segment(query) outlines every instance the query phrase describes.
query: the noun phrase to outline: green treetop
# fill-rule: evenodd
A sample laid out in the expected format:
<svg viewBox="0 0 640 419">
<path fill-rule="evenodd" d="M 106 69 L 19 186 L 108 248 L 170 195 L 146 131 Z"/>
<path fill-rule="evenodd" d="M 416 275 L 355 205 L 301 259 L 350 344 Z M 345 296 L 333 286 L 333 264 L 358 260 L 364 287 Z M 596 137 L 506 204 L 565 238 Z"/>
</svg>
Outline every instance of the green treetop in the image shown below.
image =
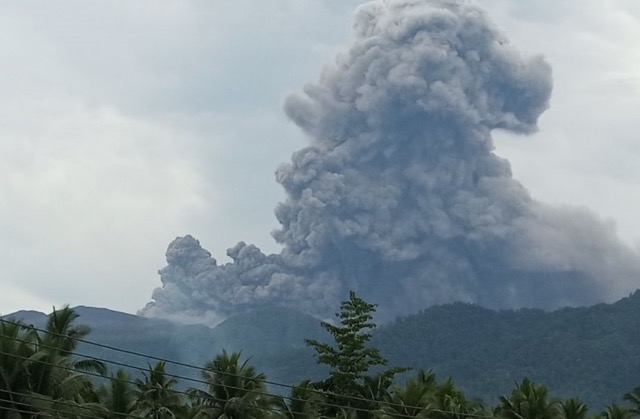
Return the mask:
<svg viewBox="0 0 640 419">
<path fill-rule="evenodd" d="M 354 291 L 350 291 L 348 300 L 341 303 L 341 311 L 335 315 L 339 320 L 339 325 L 324 322 L 320 323 L 324 329 L 331 334 L 334 340 L 334 345 L 309 339 L 304 342 L 315 349 L 318 363 L 327 365 L 330 369 L 329 378 L 315 385 L 328 393 L 333 402 L 350 407 L 362 406 L 367 409 L 372 409 L 371 403 L 362 403 L 366 401 L 380 401 L 391 384 L 396 373 L 405 370 L 401 368 L 393 368 L 387 369 L 373 376 L 369 375 L 370 368 L 377 366 L 386 366 L 388 361 L 381 356 L 377 348 L 369 347 L 368 343 L 373 335 L 369 332 L 377 326 L 372 321 L 376 306 L 357 297 Z"/>
</svg>

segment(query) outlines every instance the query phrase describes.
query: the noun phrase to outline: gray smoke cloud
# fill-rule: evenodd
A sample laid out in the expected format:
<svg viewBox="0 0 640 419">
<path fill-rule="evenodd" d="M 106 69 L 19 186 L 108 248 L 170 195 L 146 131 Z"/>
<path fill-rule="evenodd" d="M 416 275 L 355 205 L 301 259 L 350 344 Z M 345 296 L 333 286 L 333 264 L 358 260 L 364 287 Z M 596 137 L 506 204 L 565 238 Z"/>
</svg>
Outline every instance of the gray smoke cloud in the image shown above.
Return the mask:
<svg viewBox="0 0 640 419">
<path fill-rule="evenodd" d="M 301 93 L 287 98 L 284 111 L 310 138 L 310 145 L 294 154 L 290 163 L 277 168 L 277 179 L 288 196 L 274 211 L 281 227 L 272 234 L 283 250 L 279 254 L 265 255 L 256 247 L 242 242 L 227 251 L 233 262 L 220 265 L 191 235 L 173 240 L 167 252 L 168 266 L 159 271 L 163 285 L 155 291 L 143 314 L 214 323 L 231 314 L 261 305 L 282 305 L 325 318 L 333 314 L 350 289 L 378 305 L 379 321 L 414 312 L 433 304 L 462 300 L 493 308 L 539 307 L 544 309 L 609 301 L 635 288 L 640 277 L 639 256 L 619 242 L 612 227 L 584 209 L 552 207 L 535 201 L 521 184 L 512 178 L 509 162 L 493 154 L 492 130 L 501 129 L 524 134 L 535 133 L 538 116 L 547 108 L 552 88 L 551 68 L 541 57 L 523 58 L 477 7 L 460 1 L 384 0 L 359 6 L 355 15 L 356 40 L 349 50 Z"/>
</svg>

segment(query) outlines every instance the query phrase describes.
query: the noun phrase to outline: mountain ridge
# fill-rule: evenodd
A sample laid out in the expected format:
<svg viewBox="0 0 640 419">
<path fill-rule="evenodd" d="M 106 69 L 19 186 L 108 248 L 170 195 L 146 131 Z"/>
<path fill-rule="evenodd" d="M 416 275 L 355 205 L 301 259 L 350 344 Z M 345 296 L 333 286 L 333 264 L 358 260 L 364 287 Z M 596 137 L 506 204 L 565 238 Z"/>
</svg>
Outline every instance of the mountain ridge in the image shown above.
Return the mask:
<svg viewBox="0 0 640 419">
<path fill-rule="evenodd" d="M 515 382 L 527 376 L 548 386 L 553 394 L 564 397 L 578 396 L 592 407 L 601 407 L 608 403 L 620 401 L 621 396 L 640 383 L 640 329 L 636 326 L 640 315 L 640 292 L 636 292 L 612 304 L 598 304 L 587 307 L 564 308 L 547 312 L 539 309 L 491 310 L 473 304 L 455 303 L 431 307 L 413 315 L 401 317 L 374 330 L 372 344 L 394 365 L 434 370 L 440 378 L 451 376 L 467 394 L 495 404 L 498 396 L 509 392 Z M 88 340 L 183 363 L 201 366 L 221 350 L 240 351 L 259 370 L 265 373 L 270 381 L 293 384 L 305 378 L 322 379 L 327 370 L 315 362 L 313 350 L 303 343 L 306 338 L 330 342 L 330 335 L 320 327 L 320 320 L 291 309 L 271 307 L 248 312 L 231 317 L 213 328 L 202 325 L 182 325 L 159 319 L 148 318 L 109 310 L 81 306 L 76 308 L 80 316 L 78 323 L 93 327 Z M 80 344 L 79 353 L 110 359 L 115 356 L 112 350 Z M 145 369 L 152 361 L 129 354 L 118 354 L 118 361 Z M 197 377 L 197 372 L 176 368 L 178 374 Z M 25 311 L 14 315 L 26 314 L 30 321 L 37 317 L 34 313 Z M 43 324 L 46 315 L 37 312 Z"/>
</svg>

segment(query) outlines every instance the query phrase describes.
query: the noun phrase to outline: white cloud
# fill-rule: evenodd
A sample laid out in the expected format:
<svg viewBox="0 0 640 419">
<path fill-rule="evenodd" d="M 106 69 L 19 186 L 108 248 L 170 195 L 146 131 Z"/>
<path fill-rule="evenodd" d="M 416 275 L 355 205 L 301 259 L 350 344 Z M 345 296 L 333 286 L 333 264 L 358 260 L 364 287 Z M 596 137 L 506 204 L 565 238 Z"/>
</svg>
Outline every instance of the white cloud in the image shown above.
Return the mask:
<svg viewBox="0 0 640 419">
<path fill-rule="evenodd" d="M 319 74 L 323 65 L 350 39 L 351 11 L 360 1 L 284 0 L 261 2 L 156 1 L 93 3 L 78 1 L 56 3 L 34 0 L 3 5 L 0 15 L 0 183 L 0 285 L 17 297 L 0 301 L 0 313 L 17 300 L 25 308 L 64 303 L 98 305 L 131 311 L 143 306 L 158 281 L 156 270 L 164 265 L 165 246 L 177 235 L 193 234 L 221 260 L 224 250 L 240 240 L 256 243 L 267 252 L 277 250 L 268 233 L 277 225 L 272 210 L 283 194 L 273 177 L 274 168 L 304 143 L 304 137 L 282 116 L 282 98 Z M 640 236 L 635 223 L 640 206 L 637 166 L 640 150 L 637 144 L 640 74 L 640 11 L 635 0 L 613 2 L 488 0 L 482 3 L 516 46 L 528 54 L 543 53 L 554 68 L 555 88 L 551 108 L 541 119 L 541 132 L 531 138 L 500 138 L 497 152 L 510 158 L 516 176 L 541 200 L 587 205 L 603 216 L 614 217 L 628 242 Z"/>
<path fill-rule="evenodd" d="M 11 158 L 0 161 L 0 171 L 4 180 L 1 185 L 0 226 L 3 238 L 0 247 L 7 260 L 0 268 L 3 280 L 18 283 L 43 299 L 51 298 L 58 304 L 71 300 L 78 304 L 91 301 L 97 305 L 102 298 L 117 299 L 125 290 L 128 298 L 144 298 L 144 288 L 152 286 L 153 277 L 142 270 L 140 265 L 162 264 L 163 242 L 170 238 L 171 232 L 184 228 L 192 217 L 201 217 L 208 206 L 204 194 L 204 182 L 191 163 L 194 157 L 183 151 L 192 140 L 154 122 L 127 118 L 112 110 L 87 107 L 81 104 L 48 101 L 41 103 L 13 103 L 14 109 L 2 108 L 3 127 L 2 154 Z M 114 301 L 110 303 L 133 310 L 131 304 Z M 145 286 L 126 290 L 133 280 Z"/>
</svg>

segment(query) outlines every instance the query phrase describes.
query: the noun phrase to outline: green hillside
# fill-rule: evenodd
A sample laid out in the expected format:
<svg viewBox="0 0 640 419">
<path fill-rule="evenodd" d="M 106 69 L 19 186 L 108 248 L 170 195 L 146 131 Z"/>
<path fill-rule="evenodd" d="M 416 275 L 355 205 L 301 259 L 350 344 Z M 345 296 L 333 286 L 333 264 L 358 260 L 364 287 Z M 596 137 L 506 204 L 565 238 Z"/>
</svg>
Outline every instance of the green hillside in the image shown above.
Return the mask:
<svg viewBox="0 0 640 419">
<path fill-rule="evenodd" d="M 515 381 L 527 376 L 548 386 L 553 394 L 565 397 L 578 396 L 591 406 L 599 407 L 618 399 L 626 392 L 640 384 L 640 331 L 637 324 L 640 317 L 640 292 L 612 304 L 604 304 L 583 308 L 567 308 L 551 312 L 527 309 L 514 311 L 493 311 L 472 305 L 460 303 L 430 308 L 418 314 L 400 319 L 379 329 L 373 343 L 395 363 L 433 369 L 440 377 L 451 376 L 467 393 L 492 402 L 512 388 Z"/>
<path fill-rule="evenodd" d="M 393 365 L 434 370 L 441 379 L 451 376 L 468 395 L 481 398 L 491 404 L 496 403 L 498 396 L 508 393 L 513 384 L 526 376 L 549 387 L 552 394 L 563 397 L 578 396 L 595 410 L 619 399 L 623 394 L 640 384 L 640 338 L 640 291 L 615 303 L 579 308 L 567 308 L 551 312 L 533 309 L 494 311 L 472 305 L 459 303 L 429 308 L 417 314 L 399 319 L 375 329 L 373 343 Z M 210 360 L 223 349 L 242 352 L 258 370 L 265 373 L 270 381 L 292 384 L 305 378 L 316 379 L 327 373 L 314 360 L 313 351 L 304 344 L 304 339 L 330 340 L 317 319 L 289 309 L 265 308 L 230 318 L 212 329 L 201 325 L 179 325 L 162 320 L 145 318 L 96 308 L 78 307 L 79 322 L 93 327 L 88 340 L 128 350 L 199 366 Z M 79 353 L 146 368 L 153 360 L 82 343 L 78 349 Z M 44 324 L 44 313 L 20 312 L 13 315 L 35 325 Z M 196 370 L 174 367 L 169 371 L 196 378 Z"/>
<path fill-rule="evenodd" d="M 232 317 L 212 328 L 201 325 L 182 325 L 163 320 L 132 315 L 106 309 L 80 306 L 73 309 L 80 315 L 78 322 L 90 326 L 91 332 L 87 340 L 99 345 L 80 343 L 76 353 L 132 366 L 144 370 L 155 360 L 129 353 L 115 351 L 100 345 L 104 345 L 196 366 L 202 366 L 224 349 L 228 351 L 242 351 L 243 356 L 250 358 L 253 365 L 268 376 L 271 381 L 277 382 L 294 383 L 306 378 L 317 378 L 325 371 L 314 362 L 312 350 L 304 345 L 304 338 L 324 338 L 324 333 L 317 319 L 302 313 L 283 308 L 265 308 Z M 32 311 L 20 311 L 4 317 L 20 319 L 39 328 L 45 327 L 46 314 Z M 197 369 L 168 365 L 167 372 L 197 379 Z M 115 370 L 121 366 L 112 363 L 110 369 Z"/>
</svg>

